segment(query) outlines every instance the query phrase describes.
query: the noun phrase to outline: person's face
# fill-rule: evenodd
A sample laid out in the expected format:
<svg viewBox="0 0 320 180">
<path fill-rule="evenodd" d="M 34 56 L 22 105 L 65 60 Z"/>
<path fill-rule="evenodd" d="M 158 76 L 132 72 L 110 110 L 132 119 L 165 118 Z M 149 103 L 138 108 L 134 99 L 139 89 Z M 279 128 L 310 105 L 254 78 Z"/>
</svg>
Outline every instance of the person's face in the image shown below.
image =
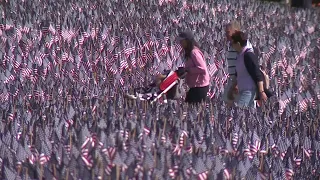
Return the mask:
<svg viewBox="0 0 320 180">
<path fill-rule="evenodd" d="M 240 52 L 242 51 L 242 47 L 241 47 L 240 43 L 236 43 L 232 41 L 232 43 L 231 43 L 233 48 L 237 51 Z"/>
<path fill-rule="evenodd" d="M 232 40 L 231 37 L 235 31 L 231 26 L 227 26 L 225 30 L 227 40 L 230 41 Z"/>
</svg>

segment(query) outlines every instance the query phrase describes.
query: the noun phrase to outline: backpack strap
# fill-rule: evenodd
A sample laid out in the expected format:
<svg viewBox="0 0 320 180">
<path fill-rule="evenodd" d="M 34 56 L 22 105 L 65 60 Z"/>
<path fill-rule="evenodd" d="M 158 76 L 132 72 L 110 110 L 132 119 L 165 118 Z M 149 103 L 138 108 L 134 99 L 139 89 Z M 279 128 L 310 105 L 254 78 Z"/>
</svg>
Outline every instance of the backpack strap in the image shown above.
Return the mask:
<svg viewBox="0 0 320 180">
<path fill-rule="evenodd" d="M 254 53 L 254 50 L 252 48 L 248 48 L 244 51 L 243 55 L 244 54 L 249 52 Z"/>
</svg>

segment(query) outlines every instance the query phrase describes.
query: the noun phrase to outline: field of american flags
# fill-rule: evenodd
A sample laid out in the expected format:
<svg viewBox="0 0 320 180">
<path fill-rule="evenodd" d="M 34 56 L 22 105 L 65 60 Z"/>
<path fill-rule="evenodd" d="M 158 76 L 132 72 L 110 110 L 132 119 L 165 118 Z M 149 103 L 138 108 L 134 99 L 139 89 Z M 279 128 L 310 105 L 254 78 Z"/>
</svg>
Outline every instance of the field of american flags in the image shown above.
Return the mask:
<svg viewBox="0 0 320 180">
<path fill-rule="evenodd" d="M 224 0 L 213 1 L 197 0 L 192 2 L 171 0 L 149 1 L 102 0 L 94 1 L 72 0 L 68 1 L 54 0 L 29 1 L 24 0 L 2 0 L 0 7 L 0 113 L 0 179 L 185 179 L 314 179 L 319 178 L 320 138 L 319 122 L 320 80 L 320 38 L 319 9 L 297 10 L 276 4 L 247 0 L 240 1 Z M 197 107 L 188 107 L 182 100 L 156 103 L 153 107 L 144 102 L 132 102 L 123 98 L 123 94 L 150 81 L 153 75 L 161 72 L 165 69 L 174 69 L 182 65 L 181 48 L 174 40 L 178 32 L 189 28 L 194 31 L 206 58 L 212 81 L 208 101 Z M 265 108 L 256 110 L 242 110 L 235 108 L 227 108 L 221 100 L 221 94 L 227 78 L 225 58 L 226 52 L 224 33 L 224 25 L 236 17 L 250 35 L 250 41 L 256 49 L 262 64 L 271 78 L 271 86 L 277 95 L 268 101 Z"/>
</svg>

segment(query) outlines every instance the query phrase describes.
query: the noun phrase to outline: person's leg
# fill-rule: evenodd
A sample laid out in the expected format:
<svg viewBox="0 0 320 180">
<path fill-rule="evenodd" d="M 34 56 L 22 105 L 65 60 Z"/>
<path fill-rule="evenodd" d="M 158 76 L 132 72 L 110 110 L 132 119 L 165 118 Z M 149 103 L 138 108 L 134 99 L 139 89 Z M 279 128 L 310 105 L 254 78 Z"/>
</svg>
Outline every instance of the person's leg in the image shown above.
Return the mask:
<svg viewBox="0 0 320 180">
<path fill-rule="evenodd" d="M 256 100 L 255 100 L 257 95 L 257 91 L 256 90 L 252 90 L 252 94 L 253 94 L 249 103 L 249 107 L 256 108 L 257 106 Z"/>
<path fill-rule="evenodd" d="M 186 98 L 186 102 L 189 103 L 200 103 L 206 100 L 208 91 L 209 91 L 209 86 L 205 86 L 207 87 L 200 87 L 190 88 L 190 89 L 187 94 Z"/>
<path fill-rule="evenodd" d="M 205 101 L 207 97 L 207 94 L 209 90 L 209 86 L 204 86 L 206 87 L 199 87 L 198 90 L 197 95 L 198 93 L 197 99 L 198 97 L 197 102 L 198 102 L 200 103 Z"/>
<path fill-rule="evenodd" d="M 245 108 L 243 107 L 248 107 L 255 108 L 255 104 L 254 99 L 255 101 L 256 91 L 254 90 L 247 90 L 245 91 L 240 91 L 239 94 L 237 101 L 237 106 L 240 107 Z"/>
<path fill-rule="evenodd" d="M 194 101 L 195 92 L 194 94 L 194 88 L 190 88 L 186 95 L 186 97 L 185 102 L 189 103 L 193 103 Z"/>
</svg>

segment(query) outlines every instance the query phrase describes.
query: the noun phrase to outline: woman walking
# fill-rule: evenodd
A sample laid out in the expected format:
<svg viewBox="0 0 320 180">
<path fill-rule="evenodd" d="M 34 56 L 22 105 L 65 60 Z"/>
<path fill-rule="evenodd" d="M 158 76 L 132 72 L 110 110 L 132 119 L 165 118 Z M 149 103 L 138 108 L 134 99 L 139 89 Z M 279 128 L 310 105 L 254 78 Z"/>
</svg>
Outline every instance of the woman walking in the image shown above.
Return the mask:
<svg viewBox="0 0 320 180">
<path fill-rule="evenodd" d="M 184 56 L 186 60 L 184 70 L 187 72 L 186 77 L 186 85 L 190 88 L 187 93 L 185 101 L 188 103 L 198 103 L 202 102 L 206 99 L 209 88 L 210 79 L 208 71 L 206 62 L 197 42 L 195 40 L 193 35 L 190 31 L 186 31 L 179 34 L 178 38 L 177 38 L 184 51 Z"/>
</svg>

